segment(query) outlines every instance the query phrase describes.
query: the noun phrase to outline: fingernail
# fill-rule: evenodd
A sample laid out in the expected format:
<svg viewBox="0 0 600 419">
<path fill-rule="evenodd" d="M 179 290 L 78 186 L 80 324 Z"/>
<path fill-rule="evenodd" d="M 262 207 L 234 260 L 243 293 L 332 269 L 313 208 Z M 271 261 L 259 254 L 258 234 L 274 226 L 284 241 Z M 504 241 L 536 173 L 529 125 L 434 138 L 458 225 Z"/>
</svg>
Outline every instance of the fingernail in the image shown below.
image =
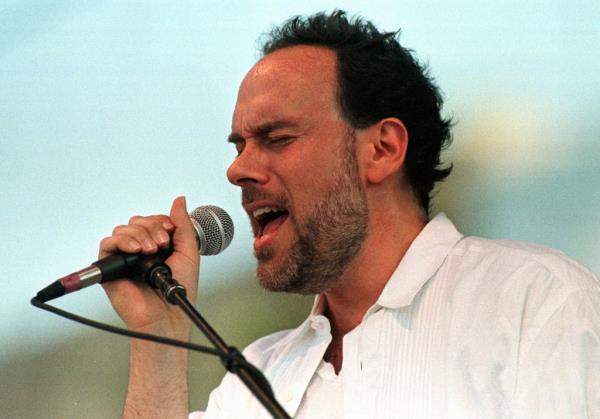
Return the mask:
<svg viewBox="0 0 600 419">
<path fill-rule="evenodd" d="M 164 220 L 163 225 L 164 228 L 169 230 L 174 228 L 174 225 L 169 221 L 165 221 Z"/>
<path fill-rule="evenodd" d="M 141 248 L 140 244 L 136 241 L 132 240 L 129 241 L 129 246 L 135 251 L 137 251 L 141 249 Z"/>
<path fill-rule="evenodd" d="M 159 231 L 157 235 L 160 243 L 163 244 L 164 244 L 168 243 L 169 239 L 169 237 L 167 233 L 163 231 Z"/>
<path fill-rule="evenodd" d="M 184 208 L 186 211 L 187 213 L 187 208 L 186 197 L 184 196 L 182 196 L 182 200 L 183 202 Z"/>
<path fill-rule="evenodd" d="M 143 241 L 143 245 L 146 250 L 154 250 L 155 248 L 155 243 L 149 239 L 144 239 Z"/>
</svg>

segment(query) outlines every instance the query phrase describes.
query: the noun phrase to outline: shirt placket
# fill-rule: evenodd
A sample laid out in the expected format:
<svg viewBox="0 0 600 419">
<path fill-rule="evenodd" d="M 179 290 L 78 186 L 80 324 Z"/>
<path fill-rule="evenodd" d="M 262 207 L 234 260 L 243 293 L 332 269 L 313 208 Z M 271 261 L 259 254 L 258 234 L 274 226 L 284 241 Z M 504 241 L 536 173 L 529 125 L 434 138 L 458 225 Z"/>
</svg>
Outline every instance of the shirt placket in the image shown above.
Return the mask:
<svg viewBox="0 0 600 419">
<path fill-rule="evenodd" d="M 326 318 L 321 315 L 311 317 L 310 326 L 312 330 L 304 337 L 305 341 L 301 346 L 306 350 L 300 362 L 293 365 L 286 365 L 284 369 L 285 373 L 276 380 L 273 384 L 278 399 L 284 408 L 291 416 L 295 415 L 312 376 L 316 371 L 325 351 L 331 340 L 330 326 Z"/>
<path fill-rule="evenodd" d="M 344 337 L 344 358 L 342 372 L 344 387 L 344 417 L 348 419 L 363 419 L 376 417 L 376 400 L 378 392 L 382 355 L 378 350 L 378 344 L 380 329 L 379 322 L 380 316 L 377 312 L 378 308 L 368 311 L 360 325 Z"/>
</svg>

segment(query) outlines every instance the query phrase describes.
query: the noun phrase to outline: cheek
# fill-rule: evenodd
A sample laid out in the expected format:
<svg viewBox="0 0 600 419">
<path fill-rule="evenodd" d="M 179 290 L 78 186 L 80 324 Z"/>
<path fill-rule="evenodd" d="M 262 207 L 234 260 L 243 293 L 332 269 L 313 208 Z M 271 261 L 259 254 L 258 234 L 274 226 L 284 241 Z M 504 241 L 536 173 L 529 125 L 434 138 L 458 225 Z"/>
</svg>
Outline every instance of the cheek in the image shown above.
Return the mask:
<svg viewBox="0 0 600 419">
<path fill-rule="evenodd" d="M 290 226 L 294 234 L 299 234 L 303 229 L 302 227 L 307 221 L 315 216 L 315 208 L 322 203 L 325 198 L 330 192 L 333 185 L 333 179 L 325 173 L 315 173 L 304 169 L 300 172 L 304 175 L 292 185 L 287 184 L 287 195 L 289 200 L 290 216 L 289 221 L 291 221 Z"/>
<path fill-rule="evenodd" d="M 299 175 L 293 182 L 287 183 L 286 187 L 291 203 L 295 209 L 302 209 L 311 208 L 314 202 L 320 200 L 324 194 L 326 194 L 330 188 L 331 182 L 331 174 L 324 172 L 304 167 L 298 170 Z"/>
<path fill-rule="evenodd" d="M 317 151 L 309 158 L 301 161 L 293 165 L 288 165 L 286 169 L 290 176 L 291 182 L 297 194 L 310 196 L 326 192 L 329 188 L 332 182 L 337 176 L 340 169 L 338 164 L 330 157 L 323 156 L 329 152 L 325 151 Z"/>
<path fill-rule="evenodd" d="M 339 149 L 330 144 L 325 147 L 319 146 L 327 142 L 327 138 L 317 141 L 313 139 L 312 144 L 296 149 L 284 159 L 277 161 L 277 169 L 273 168 L 276 172 L 292 206 L 298 213 L 304 213 L 313 207 L 315 201 L 319 201 L 324 195 L 328 193 L 341 176 L 343 168 Z"/>
</svg>

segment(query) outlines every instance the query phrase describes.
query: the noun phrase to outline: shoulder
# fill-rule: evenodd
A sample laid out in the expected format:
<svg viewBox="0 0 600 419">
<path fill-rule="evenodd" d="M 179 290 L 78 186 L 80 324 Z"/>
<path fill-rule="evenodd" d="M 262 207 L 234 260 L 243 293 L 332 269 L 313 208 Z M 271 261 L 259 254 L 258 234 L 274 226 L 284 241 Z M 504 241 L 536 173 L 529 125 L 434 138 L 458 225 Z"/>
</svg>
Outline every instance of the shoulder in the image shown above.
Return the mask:
<svg viewBox="0 0 600 419">
<path fill-rule="evenodd" d="M 559 289 L 564 296 L 573 292 L 591 290 L 598 293 L 599 289 L 598 278 L 586 267 L 558 250 L 535 244 L 520 241 L 494 240 L 468 236 L 459 241 L 448 256 L 449 262 L 454 264 L 465 275 L 470 277 L 477 276 L 488 283 L 499 282 L 515 285 L 525 286 L 537 284 L 552 289 Z"/>
<path fill-rule="evenodd" d="M 444 290 L 444 299 L 458 324 L 468 328 L 488 328 L 491 323 L 499 323 L 505 330 L 517 330 L 522 327 L 530 327 L 537 330 L 550 320 L 557 312 L 564 311 L 566 307 L 589 306 L 600 306 L 600 285 L 598 279 L 589 269 L 557 250 L 529 243 L 503 240 L 492 240 L 476 237 L 464 237 L 450 251 L 438 275 Z"/>
</svg>

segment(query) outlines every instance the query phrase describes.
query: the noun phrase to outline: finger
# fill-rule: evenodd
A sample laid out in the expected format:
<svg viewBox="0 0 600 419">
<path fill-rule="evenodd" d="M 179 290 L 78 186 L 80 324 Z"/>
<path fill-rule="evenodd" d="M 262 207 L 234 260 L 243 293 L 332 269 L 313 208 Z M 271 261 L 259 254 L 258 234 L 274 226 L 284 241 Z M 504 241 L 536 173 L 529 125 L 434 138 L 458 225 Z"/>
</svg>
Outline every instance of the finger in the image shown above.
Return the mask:
<svg viewBox="0 0 600 419">
<path fill-rule="evenodd" d="M 144 223 L 148 220 L 152 222 L 158 222 L 162 224 L 162 228 L 169 232 L 173 231 L 175 227 L 170 219 L 168 215 L 158 214 L 160 215 L 144 216 L 134 216 L 129 219 L 129 224 L 133 224 Z"/>
<path fill-rule="evenodd" d="M 157 216 L 141 217 L 137 216 L 130 219 L 129 225 L 140 227 L 144 228 L 156 244 L 161 247 L 168 247 L 170 240 L 170 233 L 174 231 L 174 226 L 167 215 Z M 168 225 L 168 229 L 164 227 Z"/>
<path fill-rule="evenodd" d="M 126 235 L 121 235 L 117 236 L 113 236 L 107 237 L 101 240 L 100 245 L 99 254 L 99 258 L 102 258 L 119 251 L 129 253 L 139 253 L 142 249 L 142 245 L 134 238 L 130 236 Z"/>
<path fill-rule="evenodd" d="M 185 197 L 182 196 L 175 199 L 172 205 L 170 213 L 170 218 L 176 228 L 172 240 L 176 249 L 179 248 L 184 249 L 192 254 L 197 254 L 198 250 L 197 251 L 196 233 L 187 211 Z"/>
<path fill-rule="evenodd" d="M 153 237 L 150 231 L 145 227 L 141 225 L 137 224 L 131 225 L 124 225 L 118 226 L 113 229 L 113 236 L 127 236 L 134 239 L 141 244 L 143 253 L 153 253 L 157 251 L 159 244 Z M 168 242 L 168 237 L 166 238 L 167 242 Z"/>
</svg>

